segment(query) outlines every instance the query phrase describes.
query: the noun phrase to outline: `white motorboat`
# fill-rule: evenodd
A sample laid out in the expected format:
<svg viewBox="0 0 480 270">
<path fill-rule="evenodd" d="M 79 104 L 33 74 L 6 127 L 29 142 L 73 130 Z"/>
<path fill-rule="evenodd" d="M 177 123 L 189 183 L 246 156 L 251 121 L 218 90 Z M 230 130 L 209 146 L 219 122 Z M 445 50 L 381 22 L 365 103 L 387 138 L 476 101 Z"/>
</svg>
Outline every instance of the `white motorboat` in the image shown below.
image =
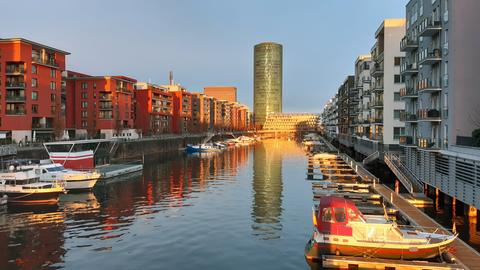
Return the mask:
<svg viewBox="0 0 480 270">
<path fill-rule="evenodd" d="M 47 182 L 40 181 L 40 171 L 35 169 L 24 169 L 10 165 L 9 171 L 0 173 L 0 196 L 8 195 L 8 203 L 19 204 L 50 204 L 57 203 L 59 199 L 59 195 L 65 193 L 65 181 L 61 180 L 54 180 Z"/>
<path fill-rule="evenodd" d="M 53 181 L 64 180 L 66 184 L 65 185 L 66 190 L 83 190 L 92 189 L 100 177 L 102 175 L 95 170 L 81 171 L 69 169 L 64 168 L 63 165 L 57 163 L 53 163 L 49 160 L 43 160 L 38 164 L 33 164 L 20 166 L 23 168 L 28 169 L 34 169 L 39 170 L 40 176 L 41 181 L 49 182 Z"/>
</svg>

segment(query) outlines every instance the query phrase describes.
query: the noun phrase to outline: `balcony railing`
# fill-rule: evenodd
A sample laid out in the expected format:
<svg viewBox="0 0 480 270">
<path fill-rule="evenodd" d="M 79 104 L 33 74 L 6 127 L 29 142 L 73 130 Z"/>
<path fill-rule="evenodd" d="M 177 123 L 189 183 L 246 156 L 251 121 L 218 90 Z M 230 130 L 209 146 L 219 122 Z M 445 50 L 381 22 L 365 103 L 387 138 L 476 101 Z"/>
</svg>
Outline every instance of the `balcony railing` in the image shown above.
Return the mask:
<svg viewBox="0 0 480 270">
<path fill-rule="evenodd" d="M 412 87 L 405 87 L 400 89 L 400 97 L 403 98 L 416 98 L 418 97 L 418 93 L 416 89 Z"/>
<path fill-rule="evenodd" d="M 441 121 L 441 114 L 439 110 L 437 109 L 421 109 L 417 111 L 417 113 L 419 120 L 436 121 Z"/>
<path fill-rule="evenodd" d="M 383 92 L 384 88 L 384 87 L 383 83 L 379 82 L 378 82 L 374 84 L 373 85 L 373 92 Z"/>
<path fill-rule="evenodd" d="M 364 92 L 363 90 L 363 95 L 364 97 L 368 97 L 371 96 L 371 90 L 365 90 Z"/>
<path fill-rule="evenodd" d="M 419 25 L 419 32 L 420 36 L 432 36 L 441 31 L 442 28 L 440 19 L 433 16 L 431 17 L 425 18 Z"/>
<path fill-rule="evenodd" d="M 418 48 L 418 40 L 414 40 L 409 38 L 405 36 L 401 41 L 400 46 L 400 50 L 405 52 L 406 51 L 412 51 Z"/>
<path fill-rule="evenodd" d="M 400 145 L 409 146 L 414 145 L 414 138 L 411 136 L 401 135 L 399 139 L 399 143 Z"/>
<path fill-rule="evenodd" d="M 424 79 L 418 82 L 418 91 L 421 92 L 432 92 L 441 91 L 442 89 L 441 85 L 439 80 L 433 81 L 434 80 Z"/>
<path fill-rule="evenodd" d="M 417 146 L 422 149 L 434 150 L 438 150 L 440 147 L 440 141 L 437 139 L 431 140 L 433 139 L 427 138 L 418 138 L 417 142 Z"/>
<path fill-rule="evenodd" d="M 9 89 L 21 89 L 25 88 L 25 82 L 17 82 L 15 81 L 11 82 L 7 81 L 6 84 L 6 88 Z"/>
<path fill-rule="evenodd" d="M 375 108 L 378 107 L 383 107 L 383 100 L 374 100 L 371 102 L 371 106 Z"/>
<path fill-rule="evenodd" d="M 8 115 L 22 115 L 26 114 L 26 110 L 25 109 L 9 110 L 7 108 L 6 113 Z"/>
<path fill-rule="evenodd" d="M 370 118 L 370 123 L 373 124 L 382 124 L 383 122 L 383 118 L 379 117 L 374 117 Z"/>
<path fill-rule="evenodd" d="M 383 74 L 384 69 L 383 65 L 376 63 L 375 63 L 372 68 L 371 73 L 371 75 L 375 77 L 379 76 Z"/>
<path fill-rule="evenodd" d="M 410 112 L 405 112 L 405 111 L 400 113 L 400 121 L 405 122 L 414 122 L 418 121 L 418 119 L 417 115 Z"/>
<path fill-rule="evenodd" d="M 438 48 L 434 48 L 436 49 L 425 49 L 419 53 L 419 64 L 424 65 L 432 65 L 441 62 L 442 58 L 441 50 Z"/>
<path fill-rule="evenodd" d="M 370 134 L 369 138 L 372 140 L 383 141 L 383 134 L 377 134 L 371 133 L 373 134 Z"/>
<path fill-rule="evenodd" d="M 15 95 L 7 95 L 6 98 L 6 102 L 24 102 L 26 101 L 26 97 L 25 96 L 17 95 L 19 96 Z"/>
<path fill-rule="evenodd" d="M 6 75 L 23 75 L 25 73 L 25 69 L 23 65 L 7 65 L 5 71 Z"/>
<path fill-rule="evenodd" d="M 55 59 L 51 58 L 43 58 L 36 56 L 32 56 L 32 62 L 39 64 L 46 65 L 54 67 L 58 67 L 58 65 Z"/>
<path fill-rule="evenodd" d="M 112 95 L 102 94 L 104 95 L 100 95 L 99 98 L 101 100 L 110 100 L 112 99 Z"/>
<path fill-rule="evenodd" d="M 400 69 L 401 74 L 411 74 L 418 73 L 418 66 L 416 62 L 412 63 L 409 63 L 405 62 L 401 64 Z"/>
</svg>

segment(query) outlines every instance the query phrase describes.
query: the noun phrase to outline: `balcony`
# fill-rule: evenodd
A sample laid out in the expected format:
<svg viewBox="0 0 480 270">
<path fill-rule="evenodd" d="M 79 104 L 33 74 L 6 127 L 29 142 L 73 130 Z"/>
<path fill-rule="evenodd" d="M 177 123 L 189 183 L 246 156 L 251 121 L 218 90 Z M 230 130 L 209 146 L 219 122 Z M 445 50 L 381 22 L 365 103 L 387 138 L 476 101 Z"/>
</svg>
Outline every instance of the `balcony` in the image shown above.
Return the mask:
<svg viewBox="0 0 480 270">
<path fill-rule="evenodd" d="M 400 121 L 404 122 L 408 122 L 413 123 L 418 121 L 418 119 L 417 115 L 409 112 L 401 112 L 400 115 Z"/>
<path fill-rule="evenodd" d="M 437 92 L 442 90 L 440 83 L 440 81 L 433 81 L 428 79 L 424 79 L 418 82 L 418 91 L 421 92 L 429 93 L 433 92 Z"/>
<path fill-rule="evenodd" d="M 8 95 L 7 93 L 6 98 L 6 102 L 9 103 L 25 103 L 26 101 L 26 97 L 23 95 Z"/>
<path fill-rule="evenodd" d="M 409 63 L 405 62 L 401 64 L 400 69 L 400 73 L 403 75 L 410 75 L 418 73 L 418 67 L 417 63 Z"/>
<path fill-rule="evenodd" d="M 419 44 L 418 45 L 418 40 L 413 40 L 407 37 L 404 37 L 401 41 L 400 46 L 400 50 L 403 52 L 409 52 L 413 51 L 417 49 Z"/>
<path fill-rule="evenodd" d="M 6 85 L 6 89 L 25 89 L 25 82 L 13 81 L 7 81 L 5 87 Z"/>
<path fill-rule="evenodd" d="M 422 138 L 418 138 L 417 143 L 418 148 L 426 150 L 431 150 L 435 151 L 440 149 L 440 143 L 438 139 Z"/>
<path fill-rule="evenodd" d="M 370 134 L 369 139 L 379 141 L 383 141 L 383 134 Z"/>
<path fill-rule="evenodd" d="M 375 77 L 379 77 L 379 76 L 383 75 L 384 69 L 383 65 L 381 65 L 377 63 L 375 63 L 372 68 L 371 71 L 371 75 Z"/>
<path fill-rule="evenodd" d="M 7 110 L 9 109 L 6 110 L 6 115 L 24 115 L 26 114 L 26 110 L 24 109 L 23 109 Z"/>
<path fill-rule="evenodd" d="M 415 146 L 414 142 L 414 138 L 411 136 L 401 135 L 399 139 L 399 144 L 405 146 Z"/>
<path fill-rule="evenodd" d="M 431 16 L 433 17 L 427 18 L 426 18 L 420 23 L 418 27 L 420 36 L 432 36 L 440 32 L 442 28 L 440 20 Z"/>
<path fill-rule="evenodd" d="M 373 83 L 373 87 L 372 91 L 375 92 L 382 92 L 384 91 L 384 87 L 383 83 L 375 83 L 374 85 Z"/>
<path fill-rule="evenodd" d="M 383 124 L 383 118 L 381 117 L 377 117 L 379 116 L 370 118 L 370 121 L 368 121 L 372 124 Z"/>
<path fill-rule="evenodd" d="M 419 57 L 419 64 L 424 65 L 433 65 L 441 62 L 442 58 L 441 50 L 437 48 L 433 49 L 426 49 L 420 52 Z"/>
<path fill-rule="evenodd" d="M 99 106 L 99 110 L 111 110 L 113 109 L 113 105 L 108 103 L 100 103 Z"/>
<path fill-rule="evenodd" d="M 110 94 L 101 94 L 99 97 L 100 100 L 112 100 L 112 95 Z"/>
<path fill-rule="evenodd" d="M 419 121 L 432 121 L 437 122 L 441 121 L 441 114 L 439 110 L 437 109 L 421 109 L 417 111 L 417 113 Z"/>
<path fill-rule="evenodd" d="M 10 64 L 6 66 L 5 72 L 7 76 L 10 75 L 24 75 L 25 71 L 23 64 L 19 65 L 12 65 Z"/>
<path fill-rule="evenodd" d="M 363 97 L 370 97 L 371 95 L 371 90 L 367 90 L 363 91 Z"/>
<path fill-rule="evenodd" d="M 383 100 L 373 100 L 370 104 L 372 108 L 383 108 Z"/>
<path fill-rule="evenodd" d="M 418 98 L 418 93 L 416 89 L 412 87 L 405 87 L 400 89 L 400 97 L 405 99 L 408 98 Z"/>
<path fill-rule="evenodd" d="M 58 67 L 58 64 L 57 64 L 55 59 L 53 58 L 43 58 L 39 56 L 33 56 L 32 54 L 32 62 L 37 64 L 46 65 L 52 67 Z"/>
</svg>

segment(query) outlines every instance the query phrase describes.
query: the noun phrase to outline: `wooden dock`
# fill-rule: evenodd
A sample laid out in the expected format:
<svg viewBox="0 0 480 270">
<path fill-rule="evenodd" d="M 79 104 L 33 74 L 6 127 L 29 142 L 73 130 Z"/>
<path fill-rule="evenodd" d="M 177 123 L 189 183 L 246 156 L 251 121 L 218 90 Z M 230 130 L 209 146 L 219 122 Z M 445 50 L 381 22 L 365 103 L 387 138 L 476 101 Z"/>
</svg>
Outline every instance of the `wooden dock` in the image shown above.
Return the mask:
<svg viewBox="0 0 480 270">
<path fill-rule="evenodd" d="M 413 206 L 406 200 L 404 198 L 387 187 L 383 185 L 376 185 L 375 190 L 387 200 L 396 208 L 400 211 L 400 213 L 410 220 L 414 224 L 425 227 L 443 227 L 426 214 L 417 208 Z M 480 253 L 475 250 L 462 240 L 458 238 L 452 243 L 453 250 L 451 254 L 457 261 L 465 266 L 465 268 L 475 270 L 480 270 Z M 390 200 L 391 197 L 394 200 Z"/>
</svg>

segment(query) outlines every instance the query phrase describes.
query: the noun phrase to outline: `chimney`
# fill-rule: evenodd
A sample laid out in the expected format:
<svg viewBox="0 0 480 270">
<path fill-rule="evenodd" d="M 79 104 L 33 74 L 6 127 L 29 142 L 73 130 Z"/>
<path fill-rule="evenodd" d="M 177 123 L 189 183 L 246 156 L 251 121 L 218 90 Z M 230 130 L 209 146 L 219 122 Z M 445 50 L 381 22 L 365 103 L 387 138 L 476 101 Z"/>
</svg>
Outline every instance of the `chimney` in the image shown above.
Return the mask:
<svg viewBox="0 0 480 270">
<path fill-rule="evenodd" d="M 170 71 L 169 74 L 169 85 L 174 85 L 173 72 L 174 71 Z"/>
</svg>

